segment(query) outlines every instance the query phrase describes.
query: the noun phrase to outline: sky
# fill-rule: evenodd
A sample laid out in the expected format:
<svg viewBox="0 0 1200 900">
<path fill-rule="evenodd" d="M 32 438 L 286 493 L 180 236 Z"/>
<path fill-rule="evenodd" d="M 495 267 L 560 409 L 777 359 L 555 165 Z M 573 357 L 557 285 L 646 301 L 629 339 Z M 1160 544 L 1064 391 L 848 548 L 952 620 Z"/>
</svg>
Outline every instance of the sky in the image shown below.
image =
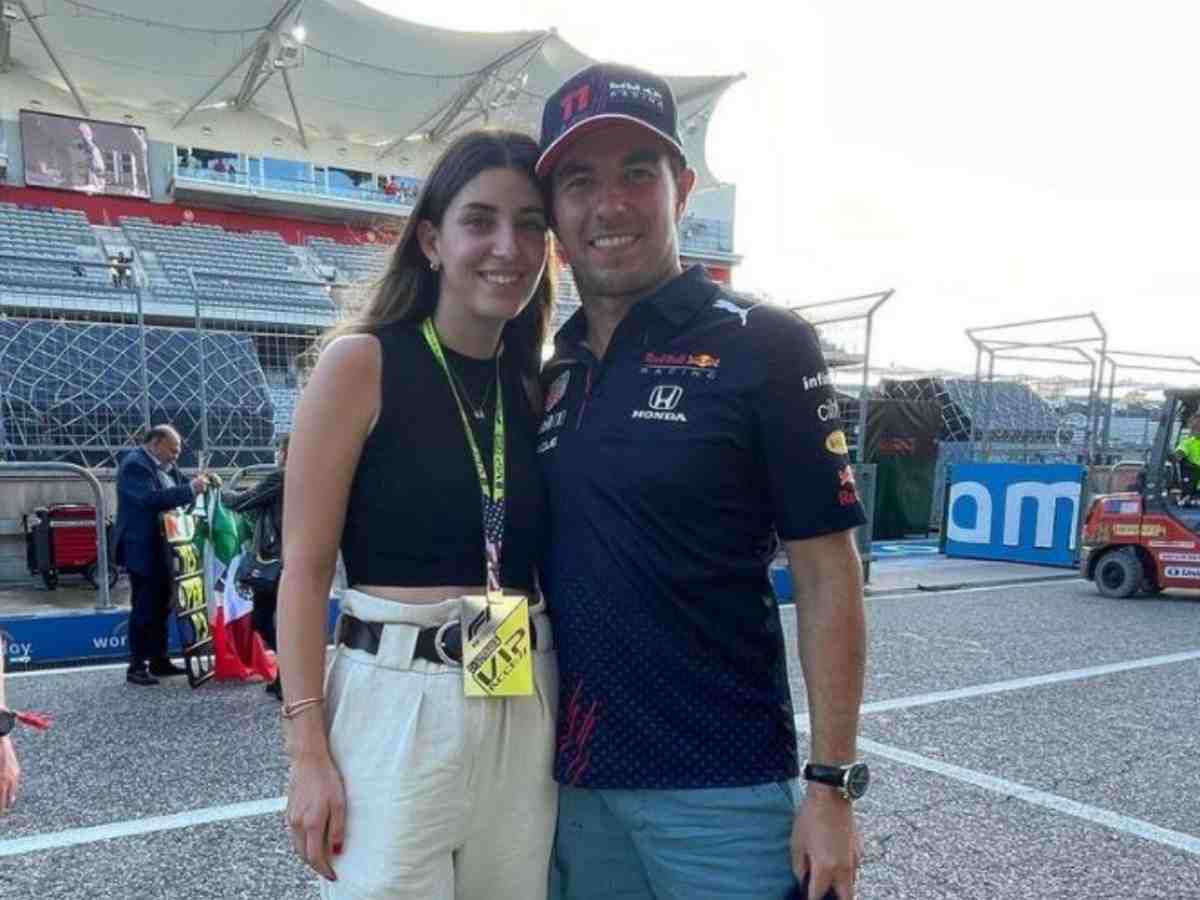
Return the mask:
<svg viewBox="0 0 1200 900">
<path fill-rule="evenodd" d="M 889 289 L 897 292 L 876 318 L 873 357 L 878 364 L 974 369 L 975 353 L 964 329 L 1036 318 L 1096 313 L 1118 350 L 1200 356 L 1200 255 L 1194 221 L 1200 213 L 1200 51 L 1200 4 L 1152 0 L 1129 4 L 1100 0 L 1016 0 L 994 5 L 971 0 L 759 0 L 668 2 L 637 0 L 413 3 L 408 0 L 365 0 L 369 4 L 406 19 L 443 27 L 483 31 L 552 28 L 584 53 L 678 75 L 746 72 L 746 78 L 727 92 L 710 124 L 707 157 L 715 176 L 738 186 L 734 247 L 745 259 L 734 271 L 734 285 L 794 305 Z M 1083 337 L 1095 332 L 1085 324 L 1055 337 Z M 1007 362 L 997 373 L 1015 372 L 1022 364 Z"/>
</svg>

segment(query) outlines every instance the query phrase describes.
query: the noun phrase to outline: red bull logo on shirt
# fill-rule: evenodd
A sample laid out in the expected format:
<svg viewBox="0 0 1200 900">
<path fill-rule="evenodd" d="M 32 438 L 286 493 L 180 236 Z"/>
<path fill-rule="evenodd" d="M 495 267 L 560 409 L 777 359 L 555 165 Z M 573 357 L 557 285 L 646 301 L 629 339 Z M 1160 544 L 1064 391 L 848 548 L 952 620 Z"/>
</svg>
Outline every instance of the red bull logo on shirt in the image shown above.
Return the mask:
<svg viewBox="0 0 1200 900">
<path fill-rule="evenodd" d="M 691 353 L 664 353 L 646 352 L 643 357 L 641 374 L 684 374 L 694 377 L 705 377 L 711 380 L 715 378 L 720 365 L 720 357 L 707 352 Z"/>
</svg>

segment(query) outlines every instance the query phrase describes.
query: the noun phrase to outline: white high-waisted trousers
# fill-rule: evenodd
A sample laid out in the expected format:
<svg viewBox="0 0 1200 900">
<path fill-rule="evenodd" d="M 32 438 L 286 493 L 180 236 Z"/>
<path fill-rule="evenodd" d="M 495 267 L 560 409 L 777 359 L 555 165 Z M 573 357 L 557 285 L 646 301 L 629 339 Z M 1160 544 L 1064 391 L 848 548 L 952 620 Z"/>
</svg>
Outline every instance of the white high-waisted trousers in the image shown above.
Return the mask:
<svg viewBox="0 0 1200 900">
<path fill-rule="evenodd" d="M 557 786 L 552 776 L 558 681 L 551 628 L 543 607 L 530 610 L 539 645 L 534 657 L 535 690 L 533 696 L 509 698 L 464 698 L 462 668 L 412 658 L 418 629 L 439 625 L 460 615 L 457 599 L 430 604 L 406 604 L 347 589 L 341 610 L 367 622 L 396 623 L 383 629 L 377 655 L 339 645 L 326 680 L 326 711 L 332 756 L 344 780 L 347 806 L 343 853 L 332 860 L 338 882 L 320 881 L 324 900 L 545 900 L 557 809 Z"/>
</svg>

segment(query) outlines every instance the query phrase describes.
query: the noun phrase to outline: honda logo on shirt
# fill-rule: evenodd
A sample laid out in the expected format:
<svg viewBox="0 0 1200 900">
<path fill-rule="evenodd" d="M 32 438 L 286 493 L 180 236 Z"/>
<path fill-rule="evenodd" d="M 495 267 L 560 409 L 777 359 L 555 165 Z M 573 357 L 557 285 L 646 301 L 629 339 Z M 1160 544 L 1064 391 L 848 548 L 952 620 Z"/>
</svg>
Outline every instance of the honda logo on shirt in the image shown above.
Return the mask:
<svg viewBox="0 0 1200 900">
<path fill-rule="evenodd" d="M 683 390 L 680 386 L 666 385 L 658 385 L 651 392 L 648 406 L 654 411 L 673 411 L 676 407 L 683 394 Z"/>
<path fill-rule="evenodd" d="M 683 413 L 675 411 L 683 395 L 683 388 L 675 385 L 658 385 L 652 389 L 648 401 L 648 409 L 634 410 L 631 417 L 636 419 L 687 423 L 687 418 Z"/>
</svg>

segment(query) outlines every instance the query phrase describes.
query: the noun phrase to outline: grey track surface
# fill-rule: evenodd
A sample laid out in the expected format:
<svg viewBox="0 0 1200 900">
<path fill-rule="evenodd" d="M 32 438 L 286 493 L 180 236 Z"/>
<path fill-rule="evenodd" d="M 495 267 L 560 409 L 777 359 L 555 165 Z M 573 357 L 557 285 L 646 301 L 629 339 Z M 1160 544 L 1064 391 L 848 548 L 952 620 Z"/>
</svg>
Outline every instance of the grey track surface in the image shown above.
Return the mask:
<svg viewBox="0 0 1200 900">
<path fill-rule="evenodd" d="M 286 775 L 276 704 L 256 685 L 208 685 L 193 693 L 178 679 L 149 690 L 126 686 L 120 669 L 22 675 L 8 684 L 12 705 L 53 712 L 60 721 L 48 735 L 18 734 L 18 751 L 25 770 L 24 791 L 14 812 L 0 820 L 0 854 L 5 841 L 282 796 Z M 1200 838 L 1200 689 L 1200 659 L 865 715 L 861 734 L 880 745 L 998 778 Z M 860 807 L 869 858 L 861 874 L 860 900 L 1003 900 L 1035 897 L 1068 900 L 1200 900 L 1200 856 L 868 752 L 876 782 Z M 1104 600 L 1084 581 L 1060 581 L 966 593 L 896 594 L 869 599 L 870 657 L 866 699 L 869 703 L 1200 649 L 1200 594 L 1124 601 Z M 294 859 L 277 812 L 0 857 L 0 898 L 316 898 L 315 879 Z M 794 650 L 795 610 L 783 610 L 784 629 Z M 797 711 L 804 714 L 802 678 L 792 672 Z"/>
</svg>

